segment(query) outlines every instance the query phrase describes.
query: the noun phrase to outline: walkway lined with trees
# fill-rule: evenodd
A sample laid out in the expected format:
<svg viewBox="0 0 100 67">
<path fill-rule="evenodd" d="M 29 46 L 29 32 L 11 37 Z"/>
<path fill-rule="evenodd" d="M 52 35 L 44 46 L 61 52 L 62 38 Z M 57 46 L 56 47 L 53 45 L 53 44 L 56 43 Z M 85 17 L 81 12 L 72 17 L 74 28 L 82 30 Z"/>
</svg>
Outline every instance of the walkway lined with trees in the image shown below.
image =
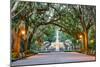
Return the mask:
<svg viewBox="0 0 100 67">
<path fill-rule="evenodd" d="M 44 45 L 43 43 L 46 41 L 51 42 L 49 43 L 55 42 L 55 29 L 58 28 L 59 28 L 60 33 L 59 36 L 60 36 L 59 40 L 64 43 L 67 39 L 71 40 L 72 42 L 73 49 L 79 45 L 80 45 L 80 51 L 77 51 L 84 54 L 91 55 L 95 56 L 96 50 L 96 14 L 96 8 L 95 6 L 85 5 L 79 5 L 63 4 L 47 3 L 31 2 L 27 2 L 12 0 L 14 1 L 11 1 L 11 37 L 12 38 L 11 45 L 11 59 L 12 61 L 15 60 L 30 56 L 42 52 L 41 49 Z M 66 52 L 67 54 L 67 51 Z"/>
</svg>

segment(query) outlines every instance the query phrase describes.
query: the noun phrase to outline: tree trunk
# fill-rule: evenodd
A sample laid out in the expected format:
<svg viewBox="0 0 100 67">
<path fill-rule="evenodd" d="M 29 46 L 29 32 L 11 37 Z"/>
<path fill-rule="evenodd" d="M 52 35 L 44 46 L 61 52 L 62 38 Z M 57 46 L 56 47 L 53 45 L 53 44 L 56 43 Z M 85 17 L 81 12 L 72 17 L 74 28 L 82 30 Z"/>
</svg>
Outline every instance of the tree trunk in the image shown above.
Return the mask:
<svg viewBox="0 0 100 67">
<path fill-rule="evenodd" d="M 88 32 L 86 30 L 84 33 L 84 48 L 85 46 L 84 50 L 87 55 L 88 49 Z"/>
<path fill-rule="evenodd" d="M 15 37 L 16 35 L 16 37 L 14 41 L 14 51 L 16 54 L 18 58 L 20 51 L 20 38 L 19 33 L 16 33 Z"/>
<path fill-rule="evenodd" d="M 80 15 L 80 22 L 82 25 L 84 33 L 83 32 L 84 36 L 84 39 L 83 37 L 84 41 L 84 51 L 87 55 L 88 45 L 88 30 L 87 30 L 85 22 L 83 21 L 83 17 L 84 16 Z"/>
</svg>

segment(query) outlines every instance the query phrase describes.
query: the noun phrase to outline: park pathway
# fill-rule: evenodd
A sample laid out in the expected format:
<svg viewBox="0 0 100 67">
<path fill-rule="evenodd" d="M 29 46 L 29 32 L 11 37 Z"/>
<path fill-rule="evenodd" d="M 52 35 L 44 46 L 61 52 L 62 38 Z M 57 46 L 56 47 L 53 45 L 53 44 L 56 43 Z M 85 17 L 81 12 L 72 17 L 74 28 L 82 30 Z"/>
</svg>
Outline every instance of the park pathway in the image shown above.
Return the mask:
<svg viewBox="0 0 100 67">
<path fill-rule="evenodd" d="M 11 66 L 15 66 L 26 65 L 32 65 L 45 64 L 50 64 L 59 63 L 63 63 L 76 62 L 90 61 L 95 61 L 95 56 L 90 56 L 83 54 L 75 52 L 52 52 L 50 53 L 39 53 L 38 55 L 34 55 L 21 60 L 16 60 L 18 61 L 11 62 Z"/>
</svg>

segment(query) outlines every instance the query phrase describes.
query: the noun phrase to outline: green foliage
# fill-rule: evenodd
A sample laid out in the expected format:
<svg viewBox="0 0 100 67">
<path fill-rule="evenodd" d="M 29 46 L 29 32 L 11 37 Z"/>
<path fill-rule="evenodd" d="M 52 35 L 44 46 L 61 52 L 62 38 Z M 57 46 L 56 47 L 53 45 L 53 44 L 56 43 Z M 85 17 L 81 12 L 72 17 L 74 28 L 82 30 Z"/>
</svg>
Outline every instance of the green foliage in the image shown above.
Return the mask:
<svg viewBox="0 0 100 67">
<path fill-rule="evenodd" d="M 27 24 L 31 22 L 33 26 L 34 25 L 37 26 L 37 24 L 44 24 L 44 25 L 50 21 L 51 21 L 53 22 L 49 22 L 52 24 L 53 23 L 55 22 L 53 21 L 52 20 L 57 18 L 60 17 L 59 22 L 57 20 L 55 23 L 59 24 L 57 25 L 62 25 L 65 30 L 67 29 L 67 33 L 71 34 L 72 35 L 77 33 L 78 32 L 82 32 L 83 29 L 82 28 L 80 24 L 80 20 L 79 17 L 81 14 L 81 12 L 80 11 L 81 9 L 82 13 L 83 15 L 84 13 L 84 22 L 88 22 L 85 24 L 88 24 L 90 18 L 91 18 L 90 16 L 94 17 L 94 19 L 93 17 L 91 21 L 94 22 L 95 22 L 95 16 L 94 16 L 95 14 L 95 6 L 89 6 L 75 5 L 59 4 L 53 4 L 45 3 L 41 3 L 35 2 L 37 3 L 27 2 L 27 5 L 26 2 L 20 2 L 18 5 L 16 10 L 17 12 L 25 6 L 26 3 L 27 6 L 23 9 L 24 10 L 19 13 L 21 15 L 17 15 L 17 17 L 23 16 L 23 14 L 28 14 L 26 15 L 25 16 L 25 17 L 32 12 L 33 12 L 30 16 L 25 19 L 27 20 L 28 18 Z M 16 19 L 16 15 L 13 19 L 15 20 L 13 21 L 18 20 L 20 19 Z M 49 31 L 48 32 L 49 34 Z M 79 9 L 80 8 L 80 10 Z"/>
<path fill-rule="evenodd" d="M 77 41 L 76 40 L 78 36 L 76 35 L 83 32 L 86 30 L 91 30 L 91 31 L 94 29 L 90 27 L 92 26 L 93 24 L 95 28 L 96 16 L 96 8 L 95 6 L 79 5 L 62 4 L 48 3 L 31 2 L 26 2 L 20 1 L 18 4 L 16 9 L 14 10 L 16 11 L 11 12 L 11 18 L 12 22 L 11 24 L 12 28 L 18 28 L 18 26 L 20 23 L 19 21 L 23 20 L 25 23 L 26 28 L 28 29 L 30 27 L 32 29 L 31 34 L 32 34 L 32 38 L 31 40 L 32 44 L 30 49 L 34 52 L 34 51 L 38 51 L 39 46 L 33 43 L 38 39 L 42 39 L 43 41 L 47 41 L 54 42 L 56 40 L 55 35 L 55 30 L 57 26 L 60 30 L 60 41 L 65 41 L 66 39 L 70 39 L 75 44 L 77 44 Z M 91 39 L 95 39 L 93 37 L 95 36 L 95 32 L 91 33 L 89 33 L 89 40 Z M 12 7 L 11 10 L 14 6 L 15 1 L 16 0 L 12 1 L 11 6 Z M 29 33 L 29 30 L 26 32 Z M 79 18 L 82 17 L 82 19 Z"/>
<path fill-rule="evenodd" d="M 34 53 L 38 53 L 39 51 L 39 45 L 33 44 L 31 44 L 30 52 L 34 54 Z"/>
<path fill-rule="evenodd" d="M 64 42 L 64 41 L 68 39 L 69 40 L 73 39 L 72 38 L 72 36 L 70 36 L 70 35 L 66 33 L 60 32 L 60 41 Z"/>
<path fill-rule="evenodd" d="M 89 35 L 88 33 L 89 39 L 89 48 L 95 50 L 96 48 L 96 34 L 95 25 L 93 25 L 89 30 Z"/>
<path fill-rule="evenodd" d="M 11 55 L 11 60 L 15 60 L 19 57 L 18 56 L 16 52 L 12 52 Z"/>
</svg>

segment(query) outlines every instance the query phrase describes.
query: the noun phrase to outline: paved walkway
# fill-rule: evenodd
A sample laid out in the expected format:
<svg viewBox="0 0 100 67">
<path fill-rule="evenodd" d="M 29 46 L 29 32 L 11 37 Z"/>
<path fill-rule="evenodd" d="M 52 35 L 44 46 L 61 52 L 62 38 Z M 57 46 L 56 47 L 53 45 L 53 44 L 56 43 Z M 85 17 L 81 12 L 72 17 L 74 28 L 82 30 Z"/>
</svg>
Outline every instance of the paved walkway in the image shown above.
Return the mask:
<svg viewBox="0 0 100 67">
<path fill-rule="evenodd" d="M 49 53 L 41 53 L 37 55 L 35 55 L 28 57 L 25 59 L 19 60 L 11 63 L 12 66 L 18 65 L 16 66 L 23 65 L 32 65 L 45 64 L 50 64 L 54 63 L 52 64 L 57 63 L 63 63 L 76 62 L 89 61 L 95 61 L 95 57 L 94 56 L 90 56 L 83 54 L 75 52 L 53 52 Z"/>
</svg>

